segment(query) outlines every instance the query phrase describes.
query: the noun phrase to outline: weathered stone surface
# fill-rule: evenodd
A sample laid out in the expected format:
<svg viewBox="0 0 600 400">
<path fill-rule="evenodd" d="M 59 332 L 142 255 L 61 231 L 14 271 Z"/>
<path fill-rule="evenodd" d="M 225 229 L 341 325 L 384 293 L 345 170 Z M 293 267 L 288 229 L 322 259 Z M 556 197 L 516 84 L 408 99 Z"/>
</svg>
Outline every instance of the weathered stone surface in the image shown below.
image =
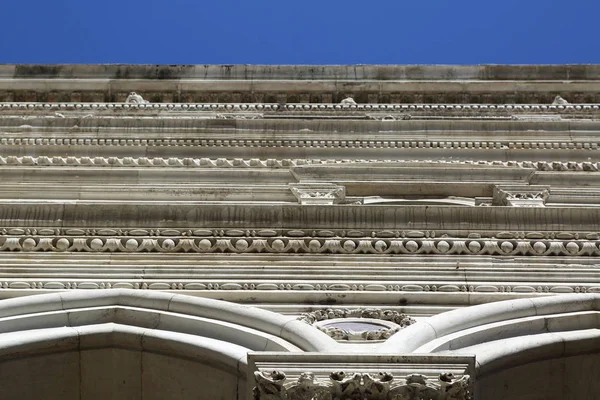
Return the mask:
<svg viewBox="0 0 600 400">
<path fill-rule="evenodd" d="M 20 101 L 47 101 L 51 98 L 60 98 L 64 101 L 122 101 L 130 91 L 136 91 L 152 102 L 221 102 L 228 103 L 251 102 L 286 103 L 306 102 L 317 103 L 337 103 L 350 96 L 360 103 L 500 103 L 550 104 L 558 92 L 572 103 L 598 103 L 597 82 L 600 78 L 600 69 L 595 65 L 506 66 L 496 65 L 468 66 L 380 66 L 375 65 L 333 66 L 199 65 L 169 66 L 157 65 L 6 65 L 0 71 L 0 93 L 6 91 L 4 97 Z"/>
<path fill-rule="evenodd" d="M 484 399 L 543 393 L 547 398 L 596 397 L 593 383 L 572 389 L 568 368 L 582 374 L 596 366 L 598 296 L 600 292 L 600 163 L 598 158 L 600 121 L 600 67 L 596 66 L 301 66 L 1 65 L 0 79 L 0 298 L 24 297 L 0 302 L 0 383 L 11 396 L 35 373 L 44 398 L 106 398 L 117 392 L 132 398 L 333 398 L 386 399 L 391 398 Z M 317 326 L 343 342 L 339 343 L 296 317 L 303 314 L 320 319 Z M 559 389 L 547 394 L 540 373 L 551 375 Z M 68 370 L 61 378 L 44 369 L 60 361 Z M 247 350 L 257 351 L 254 364 L 246 364 Z"/>
</svg>

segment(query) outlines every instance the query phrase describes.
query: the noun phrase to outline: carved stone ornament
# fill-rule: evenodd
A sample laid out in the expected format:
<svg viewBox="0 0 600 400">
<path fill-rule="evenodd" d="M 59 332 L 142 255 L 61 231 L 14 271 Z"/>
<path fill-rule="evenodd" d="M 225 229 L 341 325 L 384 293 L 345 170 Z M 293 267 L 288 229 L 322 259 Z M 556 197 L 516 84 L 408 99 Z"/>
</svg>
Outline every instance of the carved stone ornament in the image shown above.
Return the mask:
<svg viewBox="0 0 600 400">
<path fill-rule="evenodd" d="M 298 319 L 314 326 L 336 340 L 385 340 L 400 330 L 416 322 L 414 319 L 403 313 L 393 310 L 365 309 L 326 309 L 304 314 L 298 318 Z M 372 325 L 374 329 L 348 328 L 335 326 L 335 321 L 339 321 L 342 327 L 345 321 Z"/>
<path fill-rule="evenodd" d="M 261 113 L 220 113 L 216 115 L 217 120 L 218 119 L 239 120 L 246 120 L 263 119 L 264 115 Z"/>
<path fill-rule="evenodd" d="M 546 187 L 532 186 L 515 187 L 511 186 L 499 186 L 494 189 L 493 205 L 520 207 L 545 207 L 545 204 L 549 196 L 549 188 Z"/>
<path fill-rule="evenodd" d="M 290 189 L 300 204 L 307 205 L 330 205 L 342 202 L 345 198 L 345 188 L 342 186 L 326 183 L 297 183 L 295 184 L 290 184 Z"/>
<path fill-rule="evenodd" d="M 554 99 L 552 104 L 555 105 L 568 105 L 570 104 L 567 100 L 563 98 L 559 95 L 557 95 Z"/>
<path fill-rule="evenodd" d="M 316 379 L 313 373 L 303 372 L 297 380 L 287 382 L 286 373 L 279 371 L 274 371 L 269 373 L 255 371 L 256 385 L 253 390 L 254 400 L 425 400 L 469 400 L 473 398 L 469 389 L 470 381 L 469 375 L 464 375 L 458 379 L 450 373 L 440 375 L 437 382 L 430 382 L 426 376 L 418 374 L 409 375 L 401 382 L 396 383 L 391 373 L 381 372 L 375 377 L 368 373 L 356 373 L 349 375 L 342 371 L 331 373 L 328 381 Z"/>
<path fill-rule="evenodd" d="M 355 230 L 265 229 L 146 229 L 94 228 L 0 227 L 0 252 L 61 252 L 120 253 L 226 253 L 321 254 L 349 254 L 468 255 L 553 256 L 600 256 L 600 231 L 573 232 L 565 231 L 535 232 L 473 232 L 461 238 L 449 237 L 445 232 L 425 231 Z"/>
<path fill-rule="evenodd" d="M 598 149 L 598 143 L 592 140 L 581 141 L 575 144 L 557 141 L 540 142 L 536 141 L 520 140 L 514 142 L 500 141 L 481 141 L 459 140 L 450 142 L 443 140 L 429 140 L 411 141 L 399 139 L 388 139 L 382 140 L 373 138 L 352 140 L 324 140 L 307 138 L 303 140 L 274 138 L 270 139 L 254 138 L 240 138 L 235 136 L 221 139 L 197 138 L 155 138 L 149 139 L 143 138 L 133 141 L 127 138 L 119 137 L 94 137 L 87 139 L 89 146 L 102 146 L 107 145 L 127 147 L 159 147 L 163 146 L 186 147 L 200 145 L 206 147 L 233 147 L 237 148 L 258 147 L 276 147 L 348 149 L 434 149 L 438 148 L 447 149 L 464 149 L 479 148 L 485 150 L 500 150 L 526 148 L 544 150 L 568 150 L 572 148 L 583 149 Z M 57 133 L 54 137 L 24 136 L 0 137 L 0 144 L 4 146 L 40 146 L 53 145 L 59 143 L 66 146 L 81 145 L 82 138 Z M 598 162 L 578 162 L 564 161 L 562 162 L 552 162 L 552 168 L 567 168 L 575 170 L 579 168 L 598 168 Z M 482 165 L 493 165 L 524 166 L 535 162 L 523 161 L 513 161 L 497 162 L 483 161 Z M 112 105 L 112 109 L 119 110 L 125 107 L 150 108 L 154 109 L 156 104 L 128 104 Z M 549 168 L 549 162 L 536 162 L 539 168 Z M 94 106 L 99 107 L 96 103 L 85 107 L 77 108 L 78 111 L 86 111 Z M 173 110 L 180 110 L 181 104 L 178 108 L 171 105 Z M 468 163 L 474 165 L 480 163 L 477 161 Z M 181 119 L 185 122 L 193 119 Z M 26 131 L 32 129 L 25 127 Z M 410 119 L 416 119 L 413 115 Z"/>
<path fill-rule="evenodd" d="M 415 164 L 422 163 L 448 165 L 478 165 L 500 167 L 526 168 L 541 171 L 566 172 L 574 172 L 585 171 L 596 172 L 600 171 L 600 162 L 530 161 L 441 160 L 396 160 L 372 161 L 361 159 L 338 160 L 332 159 L 291 159 L 287 158 L 269 159 L 243 159 L 175 157 L 164 158 L 160 157 L 98 157 L 22 156 L 0 156 L 0 165 L 20 166 L 27 167 L 33 166 L 62 167 L 86 166 L 93 167 L 150 167 L 161 168 L 165 167 L 196 168 L 269 168 L 288 169 L 294 167 L 306 165 L 332 165 L 362 163 L 369 162 L 375 165 L 381 163 L 392 164 Z M 0 141 L 4 145 L 15 144 L 15 138 L 11 144 L 7 138 Z M 98 145 L 97 139 L 92 139 L 89 145 Z M 37 140 L 48 144 L 43 138 Z M 147 140 L 139 143 L 149 145 Z M 28 146 L 37 144 L 27 142 Z"/>
<path fill-rule="evenodd" d="M 125 103 L 138 104 L 146 104 L 150 103 L 148 101 L 143 99 L 141 95 L 140 95 L 135 92 L 131 92 L 128 96 L 125 101 Z"/>
<path fill-rule="evenodd" d="M 356 103 L 351 97 L 344 99 L 339 103 L 240 103 L 236 104 L 228 103 L 173 103 L 169 102 L 153 103 L 153 108 L 169 111 L 183 111 L 193 113 L 200 111 L 264 111 L 311 112 L 315 111 L 331 113 L 363 111 L 407 111 L 422 114 L 430 119 L 432 115 L 446 116 L 451 115 L 465 115 L 472 116 L 473 110 L 480 114 L 480 119 L 490 118 L 497 119 L 501 116 L 517 114 L 535 114 L 546 115 L 550 113 L 562 115 L 578 114 L 589 115 L 595 115 L 600 109 L 600 104 L 584 104 L 571 103 L 557 95 L 555 99 L 559 102 L 550 104 L 484 104 L 430 103 L 426 104 Z M 38 101 L 20 102 L 9 102 L 0 102 L 0 108 L 11 109 L 27 108 L 36 111 L 50 109 L 66 110 L 77 109 L 86 109 L 121 108 L 121 103 L 91 102 L 81 102 L 75 101 L 63 103 Z M 134 106 L 128 110 L 144 110 L 147 108 Z M 357 107 L 347 108 L 343 105 L 354 105 Z"/>
</svg>

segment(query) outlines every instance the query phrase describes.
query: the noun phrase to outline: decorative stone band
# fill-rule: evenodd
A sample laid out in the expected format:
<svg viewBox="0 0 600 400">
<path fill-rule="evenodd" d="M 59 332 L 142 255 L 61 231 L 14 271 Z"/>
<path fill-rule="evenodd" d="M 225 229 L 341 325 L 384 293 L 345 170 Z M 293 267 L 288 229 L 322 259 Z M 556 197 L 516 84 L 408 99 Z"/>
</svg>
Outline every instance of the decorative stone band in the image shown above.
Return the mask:
<svg viewBox="0 0 600 400">
<path fill-rule="evenodd" d="M 315 326 L 319 329 L 335 339 L 342 340 L 358 339 L 371 340 L 383 340 L 388 338 L 399 330 L 416 322 L 414 319 L 403 313 L 393 310 L 387 310 L 368 308 L 362 308 L 360 309 L 333 309 L 319 310 L 301 315 L 298 319 L 307 323 Z M 387 321 L 393 323 L 394 325 L 376 330 L 356 332 L 336 327 L 329 327 L 320 325 L 315 323 L 330 320 L 343 319 L 348 318 Z"/>
<path fill-rule="evenodd" d="M 132 253 L 149 252 L 172 253 L 258 253 L 324 254 L 398 254 L 421 255 L 490 255 L 515 256 L 600 256 L 600 241 L 594 240 L 466 239 L 437 238 L 421 239 L 396 238 L 390 239 L 369 238 L 347 239 L 264 237 L 225 238 L 205 237 L 188 238 L 182 237 L 113 237 L 33 236 L 0 236 L 0 251 L 82 252 L 113 252 Z"/>
<path fill-rule="evenodd" d="M 600 285 L 594 283 L 574 284 L 519 284 L 512 286 L 508 284 L 493 284 L 489 283 L 468 285 L 451 283 L 440 284 L 439 282 L 422 283 L 421 284 L 396 282 L 387 284 L 369 282 L 359 283 L 349 283 L 325 281 L 312 282 L 302 281 L 290 281 L 284 284 L 270 281 L 254 282 L 239 281 L 175 280 L 138 279 L 96 280 L 73 278 L 63 280 L 57 279 L 40 279 L 16 278 L 10 279 L 6 277 L 0 284 L 0 289 L 29 290 L 114 289 L 162 290 L 169 291 L 187 291 L 191 292 L 206 291 L 234 292 L 239 291 L 290 291 L 347 292 L 412 293 L 417 294 L 422 293 L 426 294 L 437 293 L 441 295 L 448 294 L 481 294 L 487 296 L 494 295 L 514 294 L 518 297 L 529 297 L 533 295 L 564 294 L 574 293 L 581 294 L 595 294 L 600 293 Z"/>
<path fill-rule="evenodd" d="M 367 373 L 355 373 L 351 375 L 342 371 L 330 373 L 329 382 L 316 379 L 313 373 L 307 372 L 301 373 L 297 380 L 287 383 L 286 374 L 280 371 L 273 371 L 269 373 L 255 371 L 256 386 L 254 390 L 254 400 L 314 400 L 419 400 L 423 399 L 434 400 L 468 400 L 472 398 L 469 388 L 470 378 L 467 374 L 457 379 L 450 373 L 444 373 L 440 375 L 437 382 L 430 382 L 426 376 L 418 374 L 409 375 L 401 382 L 394 382 L 394 376 L 386 372 L 381 372 L 375 377 Z"/>
<path fill-rule="evenodd" d="M 457 141 L 425 140 L 325 140 L 305 139 L 283 140 L 245 139 L 193 139 L 189 138 L 159 139 L 106 138 L 44 137 L 5 137 L 0 140 L 0 145 L 7 146 L 53 146 L 57 145 L 70 146 L 99 146 L 144 147 L 179 146 L 188 147 L 192 146 L 240 148 L 247 147 L 296 148 L 329 148 L 404 149 L 411 149 L 415 148 L 424 149 L 485 149 L 504 150 L 510 149 L 565 150 L 598 150 L 598 141 L 581 141 L 573 142 L 548 140 L 543 142 L 533 141 L 479 141 L 465 140 Z"/>
<path fill-rule="evenodd" d="M 600 104 L 450 104 L 344 104 L 322 103 L 289 103 L 285 104 L 273 103 L 146 103 L 76 103 L 12 102 L 0 102 L 0 110 L 76 110 L 166 110 L 195 112 L 199 111 L 258 112 L 273 111 L 316 112 L 345 112 L 349 113 L 357 111 L 399 111 L 448 113 L 462 111 L 475 111 L 480 113 L 488 111 L 505 111 L 527 113 L 545 113 L 549 112 L 558 113 L 581 112 L 597 113 L 600 109 Z"/>
<path fill-rule="evenodd" d="M 11 237 L 39 236 L 70 237 L 74 238 L 82 236 L 91 237 L 115 238 L 136 237 L 138 241 L 150 237 L 170 238 L 174 240 L 183 239 L 175 237 L 206 239 L 212 240 L 216 238 L 244 238 L 248 240 L 255 238 L 261 238 L 273 241 L 277 239 L 311 239 L 324 240 L 330 238 L 357 240 L 391 239 L 424 240 L 439 238 L 436 240 L 468 240 L 495 239 L 500 240 L 527 239 L 531 241 L 545 240 L 576 241 L 594 241 L 600 239 L 600 232 L 565 232 L 547 231 L 543 232 L 527 231 L 485 231 L 473 230 L 465 231 L 371 230 L 343 229 L 270 229 L 262 228 L 240 229 L 202 228 L 191 229 L 165 228 L 73 228 L 45 227 L 41 228 L 23 227 L 6 227 L 0 229 L 0 235 Z"/>
<path fill-rule="evenodd" d="M 474 357 L 422 356 L 409 355 L 321 354 L 309 353 L 299 354 L 267 353 L 250 353 L 248 357 L 249 365 L 249 398 L 256 400 L 371 400 L 471 400 L 473 391 Z"/>
<path fill-rule="evenodd" d="M 560 142 L 552 141 L 540 142 L 504 141 L 500 142 L 486 141 L 437 141 L 425 140 L 421 141 L 379 140 L 273 140 L 247 139 L 136 139 L 108 138 L 104 139 L 92 138 L 85 139 L 79 138 L 21 138 L 13 137 L 0 139 L 0 145 L 7 146 L 53 146 L 57 145 L 70 146 L 95 146 L 146 147 L 174 146 L 231 147 L 288 147 L 311 148 L 354 148 L 385 149 L 389 148 L 400 149 L 487 149 L 504 150 L 508 149 L 569 150 L 598 150 L 598 142 Z"/>
<path fill-rule="evenodd" d="M 20 157 L 14 156 L 0 157 L 0 165 L 20 166 L 85 167 L 145 167 L 172 168 L 176 167 L 185 168 L 256 168 L 285 169 L 305 165 L 332 165 L 362 163 L 378 164 L 382 163 L 407 164 L 475 165 L 505 167 L 514 167 L 558 172 L 567 171 L 590 171 L 594 172 L 600 170 L 600 162 L 532 161 L 498 161 L 476 160 L 379 160 L 357 159 L 248 159 L 237 158 L 233 159 L 220 158 L 216 159 L 204 158 L 184 158 L 172 157 L 168 158 L 156 157 L 152 158 L 144 157 L 70 157 L 26 156 Z"/>
</svg>

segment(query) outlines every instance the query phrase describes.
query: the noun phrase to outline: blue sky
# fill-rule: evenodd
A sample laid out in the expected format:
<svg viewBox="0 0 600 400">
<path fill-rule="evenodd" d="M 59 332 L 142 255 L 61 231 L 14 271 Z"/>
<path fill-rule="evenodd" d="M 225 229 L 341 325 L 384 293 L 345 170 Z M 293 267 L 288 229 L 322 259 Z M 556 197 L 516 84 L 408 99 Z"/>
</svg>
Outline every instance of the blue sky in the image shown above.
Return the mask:
<svg viewBox="0 0 600 400">
<path fill-rule="evenodd" d="M 230 0 L 95 0 L 46 0 L 6 1 L 1 5 L 2 31 L 0 39 L 0 63 L 135 63 L 158 64 L 481 64 L 486 63 L 507 64 L 600 63 L 599 28 L 600 0 L 567 1 L 509 0 L 498 1 L 474 0 L 380 0 L 363 1 L 349 0 L 256 0 L 252 1 Z"/>
</svg>

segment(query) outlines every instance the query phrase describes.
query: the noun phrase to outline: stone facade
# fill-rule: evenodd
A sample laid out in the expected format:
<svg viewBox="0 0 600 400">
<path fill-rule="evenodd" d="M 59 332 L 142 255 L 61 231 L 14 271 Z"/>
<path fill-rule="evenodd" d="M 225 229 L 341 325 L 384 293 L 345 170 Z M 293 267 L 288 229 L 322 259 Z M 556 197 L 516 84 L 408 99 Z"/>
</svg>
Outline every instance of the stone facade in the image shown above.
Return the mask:
<svg viewBox="0 0 600 400">
<path fill-rule="evenodd" d="M 75 399 L 135 398 L 312 399 L 417 399 L 594 398 L 600 391 L 592 373 L 599 364 L 600 336 L 596 332 L 600 295 L 600 104 L 600 66 L 68 66 L 0 65 L 0 299 L 0 336 L 6 344 L 0 351 L 0 382 L 9 398 L 48 398 Z M 60 362 L 67 372 L 59 376 L 49 371 Z M 36 375 L 38 386 L 26 384 Z"/>
</svg>

